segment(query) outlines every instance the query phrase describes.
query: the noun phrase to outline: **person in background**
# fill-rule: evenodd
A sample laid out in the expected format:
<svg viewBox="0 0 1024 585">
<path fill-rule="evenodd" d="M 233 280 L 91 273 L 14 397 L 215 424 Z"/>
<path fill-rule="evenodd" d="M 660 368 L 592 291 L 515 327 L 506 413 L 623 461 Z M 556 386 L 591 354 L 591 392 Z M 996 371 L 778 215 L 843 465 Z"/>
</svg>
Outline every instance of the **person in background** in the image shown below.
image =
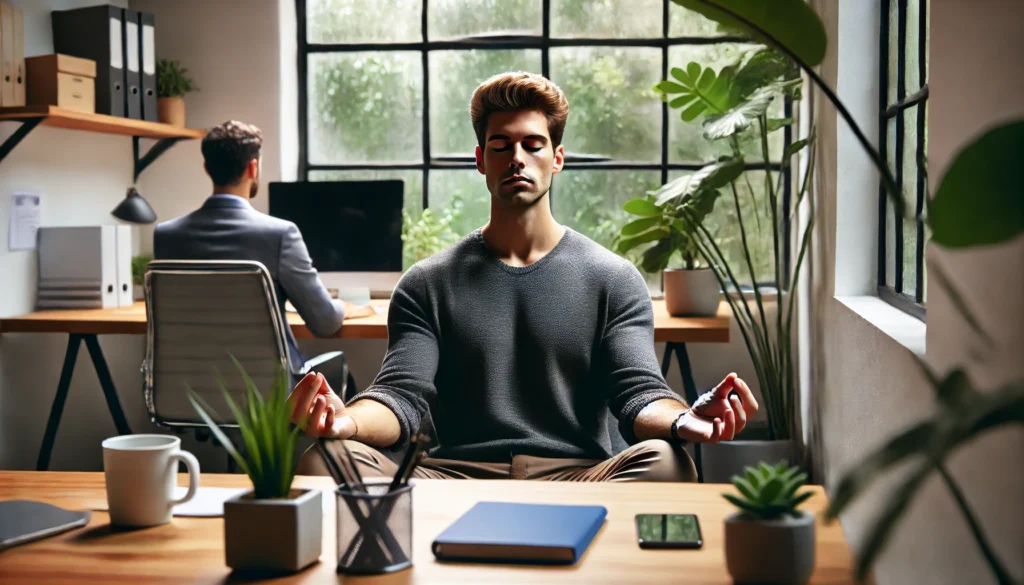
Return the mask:
<svg viewBox="0 0 1024 585">
<path fill-rule="evenodd" d="M 157 225 L 154 236 L 154 258 L 158 260 L 238 260 L 259 261 L 267 268 L 274 282 L 281 315 L 285 315 L 285 303 L 290 301 L 313 334 L 319 337 L 331 337 L 339 331 L 344 319 L 375 315 L 373 308 L 332 299 L 317 275 L 299 229 L 294 223 L 259 212 L 249 202 L 259 191 L 263 135 L 260 128 L 233 119 L 210 129 L 202 141 L 201 147 L 205 169 L 213 184 L 212 193 L 197 211 Z M 294 372 L 304 361 L 290 328 L 286 327 L 290 363 Z"/>
<path fill-rule="evenodd" d="M 408 269 L 395 289 L 389 312 L 389 348 L 376 381 L 345 404 L 331 390 L 321 375 L 309 374 L 292 391 L 293 418 L 310 436 L 327 438 L 328 457 L 340 457 L 343 445 L 352 451 L 363 475 L 392 476 L 396 467 L 383 451 L 404 449 L 426 420 L 432 421 L 438 444 L 413 475 L 426 478 L 529 479 L 577 481 L 695 481 L 697 472 L 683 444 L 733 439 L 759 407 L 746 383 L 732 373 L 690 407 L 666 384 L 655 355 L 652 301 L 638 268 L 576 231 L 558 224 L 552 216 L 549 191 L 553 176 L 562 170 L 565 154 L 561 142 L 569 107 L 563 92 L 547 78 L 529 73 L 505 73 L 487 80 L 473 94 L 470 105 L 471 120 L 477 135 L 476 162 L 490 194 L 490 221 L 458 243 Z M 299 473 L 327 475 L 327 467 L 317 451 L 311 449 L 300 460 Z M 631 446 L 615 454 L 606 415 L 609 409 L 618 421 L 620 434 Z"/>
</svg>

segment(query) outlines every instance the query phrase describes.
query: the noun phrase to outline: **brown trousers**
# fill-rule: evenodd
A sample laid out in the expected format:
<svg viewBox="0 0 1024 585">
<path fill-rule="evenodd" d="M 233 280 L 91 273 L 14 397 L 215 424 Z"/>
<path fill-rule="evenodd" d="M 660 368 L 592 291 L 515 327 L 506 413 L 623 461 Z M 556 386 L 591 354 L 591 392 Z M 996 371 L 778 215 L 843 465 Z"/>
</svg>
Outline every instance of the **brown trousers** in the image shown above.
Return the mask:
<svg viewBox="0 0 1024 585">
<path fill-rule="evenodd" d="M 646 481 L 651 482 L 695 482 L 697 476 L 694 464 L 686 451 L 663 440 L 648 440 L 632 446 L 607 460 L 543 458 L 525 455 L 514 455 L 510 463 L 489 463 L 427 458 L 413 472 L 412 477 L 427 479 L 515 479 L 561 481 L 602 482 Z M 374 448 L 351 439 L 344 444 L 350 450 L 362 477 L 393 477 L 397 470 L 397 465 Z M 301 457 L 298 468 L 298 475 L 329 475 L 327 467 L 318 452 L 312 447 Z M 328 441 L 328 452 L 337 459 L 343 457 L 341 441 Z"/>
</svg>

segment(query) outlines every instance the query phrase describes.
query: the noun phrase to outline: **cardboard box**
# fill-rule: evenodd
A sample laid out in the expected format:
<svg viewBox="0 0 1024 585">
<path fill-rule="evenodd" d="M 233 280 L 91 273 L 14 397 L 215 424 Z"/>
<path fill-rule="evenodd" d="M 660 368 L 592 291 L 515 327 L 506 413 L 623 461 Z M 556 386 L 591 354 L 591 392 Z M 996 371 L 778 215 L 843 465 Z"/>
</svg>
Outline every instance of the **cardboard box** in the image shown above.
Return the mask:
<svg viewBox="0 0 1024 585">
<path fill-rule="evenodd" d="M 27 105 L 52 105 L 74 111 L 86 113 L 95 113 L 95 89 L 96 63 L 91 60 L 59 54 L 51 54 L 26 59 L 27 77 Z"/>
</svg>

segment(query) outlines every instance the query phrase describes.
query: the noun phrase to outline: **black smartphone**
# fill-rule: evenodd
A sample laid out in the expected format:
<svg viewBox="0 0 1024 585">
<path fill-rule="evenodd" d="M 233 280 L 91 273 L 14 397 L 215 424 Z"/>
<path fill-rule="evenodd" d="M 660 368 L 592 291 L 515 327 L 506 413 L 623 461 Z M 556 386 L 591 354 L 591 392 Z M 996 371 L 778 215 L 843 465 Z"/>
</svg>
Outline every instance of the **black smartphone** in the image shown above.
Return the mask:
<svg viewBox="0 0 1024 585">
<path fill-rule="evenodd" d="M 647 549 L 699 549 L 702 545 L 702 539 L 699 522 L 697 516 L 693 514 L 637 514 L 636 520 L 639 547 Z"/>
</svg>

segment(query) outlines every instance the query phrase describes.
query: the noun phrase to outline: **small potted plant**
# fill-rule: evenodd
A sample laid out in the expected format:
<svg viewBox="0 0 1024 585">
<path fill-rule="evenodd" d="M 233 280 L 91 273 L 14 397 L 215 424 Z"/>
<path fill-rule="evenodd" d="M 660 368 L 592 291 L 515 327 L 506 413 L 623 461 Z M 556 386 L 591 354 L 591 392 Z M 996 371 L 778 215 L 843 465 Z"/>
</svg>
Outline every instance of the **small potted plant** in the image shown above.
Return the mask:
<svg viewBox="0 0 1024 585">
<path fill-rule="evenodd" d="M 280 367 L 267 397 L 262 396 L 237 360 L 232 358 L 246 385 L 246 404 L 238 405 L 231 397 L 221 380 L 220 385 L 228 405 L 237 423 L 244 449 L 240 452 L 214 421 L 214 417 L 221 419 L 198 394 L 189 389 L 189 400 L 216 438 L 252 482 L 254 489 L 224 502 L 224 530 L 226 565 L 237 571 L 296 572 L 319 560 L 322 544 L 322 522 L 321 491 L 291 488 L 296 469 L 296 450 L 301 426 L 290 425 L 290 407 L 285 397 L 290 387 L 288 373 Z"/>
<path fill-rule="evenodd" d="M 183 97 L 188 93 L 200 90 L 188 75 L 188 69 L 182 66 L 178 60 L 160 59 L 157 64 L 158 118 L 160 122 L 180 127 L 185 127 L 185 105 Z"/>
<path fill-rule="evenodd" d="M 145 299 L 144 290 L 144 285 L 145 273 L 149 263 L 154 259 L 152 255 L 143 253 L 135 256 L 132 259 L 131 265 L 133 284 L 133 300 L 139 301 Z"/>
<path fill-rule="evenodd" d="M 743 167 L 728 161 L 709 165 L 696 173 L 678 178 L 649 193 L 647 197 L 629 200 L 622 209 L 638 218 L 623 226 L 617 239 L 617 250 L 621 255 L 639 246 L 653 243 L 641 256 L 641 270 L 651 274 L 663 272 L 665 304 L 670 316 L 713 316 L 717 314 L 720 301 L 721 286 L 715 274 L 709 266 L 700 264 L 701 257 L 698 250 L 698 226 L 713 209 L 719 194 L 719 188 L 727 183 L 732 173 L 740 173 Z M 678 255 L 683 264 L 680 269 L 668 268 Z"/>
<path fill-rule="evenodd" d="M 807 582 L 813 570 L 815 562 L 815 513 L 796 509 L 814 493 L 807 491 L 798 494 L 797 490 L 806 483 L 807 475 L 785 461 L 774 466 L 761 462 L 757 468 L 746 466 L 744 476 L 734 476 L 731 481 L 741 495 L 722 494 L 740 510 L 725 519 L 725 551 L 727 567 L 736 584 L 755 583 L 773 585 L 799 585 Z"/>
</svg>

